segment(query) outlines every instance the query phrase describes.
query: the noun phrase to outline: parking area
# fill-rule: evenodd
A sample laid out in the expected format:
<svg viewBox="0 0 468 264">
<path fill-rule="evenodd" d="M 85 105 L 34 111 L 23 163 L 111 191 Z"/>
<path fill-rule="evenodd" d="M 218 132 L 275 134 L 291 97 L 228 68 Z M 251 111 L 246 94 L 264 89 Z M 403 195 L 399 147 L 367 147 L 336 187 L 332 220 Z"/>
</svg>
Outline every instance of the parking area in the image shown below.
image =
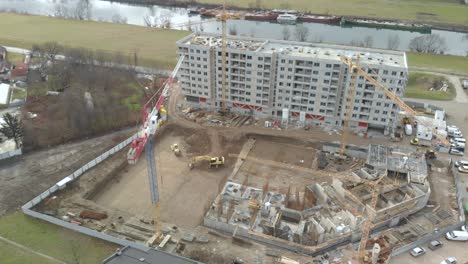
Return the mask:
<svg viewBox="0 0 468 264">
<path fill-rule="evenodd" d="M 409 252 L 402 254 L 391 259 L 390 264 L 439 264 L 448 257 L 456 257 L 458 261 L 458 264 L 468 263 L 468 242 L 458 242 L 448 241 L 443 237 L 439 238 L 439 240 L 443 244 L 442 248 L 433 251 L 428 248 L 428 244 L 424 244 L 423 246 L 426 251 L 425 254 L 415 258 L 409 254 Z"/>
</svg>

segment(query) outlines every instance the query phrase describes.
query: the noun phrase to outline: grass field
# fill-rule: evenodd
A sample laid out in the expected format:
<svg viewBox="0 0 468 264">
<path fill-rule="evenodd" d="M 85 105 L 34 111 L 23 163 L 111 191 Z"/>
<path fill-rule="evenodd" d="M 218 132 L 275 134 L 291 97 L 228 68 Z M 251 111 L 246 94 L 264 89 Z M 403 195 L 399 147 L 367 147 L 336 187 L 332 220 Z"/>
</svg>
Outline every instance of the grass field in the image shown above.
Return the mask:
<svg viewBox="0 0 468 264">
<path fill-rule="evenodd" d="M 2 13 L 0 17 L 0 44 L 26 48 L 30 48 L 35 43 L 43 43 L 49 41 L 55 41 L 69 46 L 103 50 L 109 52 L 121 52 L 131 55 L 134 51 L 138 52 L 141 65 L 158 68 L 170 69 L 176 65 L 176 49 L 175 42 L 190 33 L 186 31 L 168 30 L 150 30 L 144 27 L 95 22 L 66 20 L 47 17 L 19 15 Z M 412 53 L 408 52 L 408 59 L 409 67 L 425 67 L 435 71 L 448 73 L 452 72 L 468 76 L 468 57 Z"/>
<path fill-rule="evenodd" d="M 101 263 L 102 260 L 114 252 L 118 245 L 112 244 L 70 231 L 60 227 L 41 221 L 26 216 L 19 212 L 0 218 L 0 235 L 17 243 L 37 251 L 68 263 Z M 47 259 L 42 259 L 36 255 L 32 255 L 2 242 L 0 245 L 0 263 L 25 263 L 23 264 L 49 263 Z"/>
<path fill-rule="evenodd" d="M 133 53 L 138 52 L 139 60 L 142 65 L 151 67 L 169 69 L 176 64 L 176 49 L 175 42 L 189 33 L 186 31 L 166 30 L 158 29 L 150 29 L 145 27 L 97 22 L 69 20 L 46 17 L 21 15 L 1 13 L 0 18 L 0 41 L 1 45 L 29 48 L 36 43 L 38 44 L 50 41 L 56 41 L 61 44 L 73 47 L 80 47 L 109 52 L 119 52 L 133 58 Z"/>
<path fill-rule="evenodd" d="M 6 243 L 7 242 L 0 241 L 0 258 L 3 264 L 16 264 L 20 263 L 29 264 L 55 264 L 55 263 L 45 258 L 42 258 L 34 254 L 26 252 L 16 247 Z"/>
<path fill-rule="evenodd" d="M 453 73 L 468 76 L 468 57 L 455 56 L 445 55 L 423 54 L 419 53 L 408 52 L 407 56 L 409 67 L 417 67 L 430 68 L 431 71 L 447 73 Z"/>
<path fill-rule="evenodd" d="M 417 73 L 410 73 L 410 77 L 406 88 L 404 97 L 409 98 L 416 98 L 434 100 L 445 101 L 452 100 L 456 96 L 456 92 L 451 83 L 447 81 L 444 77 L 427 74 Z M 442 82 L 445 81 L 449 84 L 448 92 L 438 91 L 432 91 L 428 90 L 429 87 L 433 87 L 433 82 Z"/>
<path fill-rule="evenodd" d="M 294 0 L 290 1 L 286 0 L 227 0 L 227 4 L 232 6 L 247 7 L 256 7 L 256 3 L 260 3 L 263 8 L 271 9 L 276 8 L 289 8 L 301 11 L 309 11 L 315 13 L 343 15 L 366 16 L 371 17 L 397 19 L 416 20 L 426 22 L 434 22 L 464 25 L 468 24 L 468 6 L 460 4 L 459 0 L 393 0 L 391 1 L 385 0 Z M 199 2 L 213 4 L 222 4 L 223 0 L 196 0 Z M 178 0 L 182 2 L 187 0 Z"/>
</svg>

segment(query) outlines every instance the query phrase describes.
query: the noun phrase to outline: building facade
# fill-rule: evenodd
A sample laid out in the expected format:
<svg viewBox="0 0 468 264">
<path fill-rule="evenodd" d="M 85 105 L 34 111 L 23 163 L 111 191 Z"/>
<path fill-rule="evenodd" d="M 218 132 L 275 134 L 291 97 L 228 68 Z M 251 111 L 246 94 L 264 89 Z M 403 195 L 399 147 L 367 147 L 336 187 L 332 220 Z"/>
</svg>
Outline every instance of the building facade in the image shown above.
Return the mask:
<svg viewBox="0 0 468 264">
<path fill-rule="evenodd" d="M 225 98 L 227 106 L 233 111 L 256 116 L 262 118 L 268 117 L 296 119 L 305 123 L 326 124 L 341 127 L 345 111 L 346 97 L 350 86 L 351 74 L 341 60 L 343 56 L 350 58 L 360 56 L 360 66 L 382 84 L 399 96 L 403 96 L 408 77 L 408 70 L 405 53 L 401 52 L 334 45 L 317 44 L 230 36 L 227 43 L 226 91 Z M 179 72 L 179 81 L 186 100 L 203 108 L 214 109 L 219 108 L 222 98 L 222 42 L 220 36 L 207 34 L 199 35 L 193 34 L 177 41 L 178 54 L 187 56 Z M 353 129 L 366 130 L 370 128 L 389 130 L 397 125 L 399 107 L 386 97 L 383 92 L 366 80 L 363 76 L 358 76 L 354 107 L 350 124 Z"/>
</svg>

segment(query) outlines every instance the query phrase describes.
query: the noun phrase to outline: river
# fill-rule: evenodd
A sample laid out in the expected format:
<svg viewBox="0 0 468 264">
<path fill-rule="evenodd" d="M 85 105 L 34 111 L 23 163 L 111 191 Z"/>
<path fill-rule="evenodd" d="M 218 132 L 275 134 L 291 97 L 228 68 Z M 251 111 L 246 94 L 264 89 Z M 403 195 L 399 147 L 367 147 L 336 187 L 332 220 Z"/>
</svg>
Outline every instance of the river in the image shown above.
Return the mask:
<svg viewBox="0 0 468 264">
<path fill-rule="evenodd" d="M 90 0 L 91 4 L 90 13 L 91 20 L 112 22 L 118 20 L 128 24 L 145 26 L 144 16 L 153 21 L 157 21 L 162 17 L 169 17 L 173 25 L 184 23 L 190 21 L 194 22 L 202 19 L 199 15 L 189 16 L 186 8 L 166 7 L 153 5 L 147 6 L 119 3 L 97 0 Z M 357 43 L 362 41 L 370 35 L 372 48 L 387 48 L 388 39 L 395 36 L 399 37 L 399 50 L 407 50 L 410 40 L 423 34 L 420 33 L 400 30 L 359 27 L 344 27 L 314 23 L 304 23 L 303 25 L 309 29 L 308 41 L 341 44 Z M 59 5 L 65 11 L 72 14 L 78 0 L 0 0 L 0 10 L 39 15 L 54 16 L 57 12 Z M 268 22 L 240 20 L 230 20 L 227 27 L 236 31 L 238 35 L 253 36 L 262 38 L 283 39 L 283 27 L 289 27 L 292 41 L 294 37 L 294 25 L 284 25 Z M 464 56 L 468 55 L 468 41 L 467 34 L 456 32 L 437 30 L 432 30 L 432 34 L 437 34 L 444 38 L 447 46 L 446 54 Z M 221 27 L 220 22 L 208 22 L 201 25 L 194 25 L 191 30 L 215 33 L 220 33 Z"/>
</svg>

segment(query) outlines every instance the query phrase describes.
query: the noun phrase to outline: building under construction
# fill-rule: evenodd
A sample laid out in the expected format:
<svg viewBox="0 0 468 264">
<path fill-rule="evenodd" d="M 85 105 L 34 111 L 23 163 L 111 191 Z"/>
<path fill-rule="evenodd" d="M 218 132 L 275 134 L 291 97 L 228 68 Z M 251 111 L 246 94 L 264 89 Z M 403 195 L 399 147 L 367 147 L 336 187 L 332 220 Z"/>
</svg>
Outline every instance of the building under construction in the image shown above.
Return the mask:
<svg viewBox="0 0 468 264">
<path fill-rule="evenodd" d="M 401 149 L 394 149 L 379 145 L 370 145 L 368 149 L 360 149 L 367 154 L 367 160 L 364 166 L 341 173 L 319 181 L 302 189 L 289 190 L 285 193 L 279 192 L 267 184 L 261 187 L 253 187 L 228 181 L 204 218 L 204 225 L 222 231 L 265 243 L 308 254 L 321 254 L 333 248 L 347 243 L 359 241 L 367 220 L 370 229 L 383 229 L 397 226 L 401 220 L 425 207 L 431 192 L 427 178 L 428 172 L 424 154 Z M 376 196 L 374 204 L 370 201 Z"/>
<path fill-rule="evenodd" d="M 286 119 L 292 118 L 307 123 L 324 124 L 341 126 L 345 112 L 345 106 L 352 75 L 341 58 L 360 58 L 360 65 L 367 73 L 397 95 L 402 98 L 408 79 L 408 70 L 405 52 L 332 45 L 274 40 L 267 40 L 243 37 L 231 36 L 227 40 L 226 81 L 225 99 L 227 105 L 231 110 L 260 117 L 270 117 Z M 177 42 L 179 55 L 185 55 L 186 59 L 181 68 L 179 81 L 187 101 L 204 108 L 217 109 L 223 99 L 222 76 L 222 40 L 219 35 L 193 34 Z M 350 126 L 354 130 L 365 130 L 372 128 L 384 130 L 395 127 L 398 122 L 399 107 L 381 91 L 360 75 L 357 80 L 355 99 Z"/>
</svg>

